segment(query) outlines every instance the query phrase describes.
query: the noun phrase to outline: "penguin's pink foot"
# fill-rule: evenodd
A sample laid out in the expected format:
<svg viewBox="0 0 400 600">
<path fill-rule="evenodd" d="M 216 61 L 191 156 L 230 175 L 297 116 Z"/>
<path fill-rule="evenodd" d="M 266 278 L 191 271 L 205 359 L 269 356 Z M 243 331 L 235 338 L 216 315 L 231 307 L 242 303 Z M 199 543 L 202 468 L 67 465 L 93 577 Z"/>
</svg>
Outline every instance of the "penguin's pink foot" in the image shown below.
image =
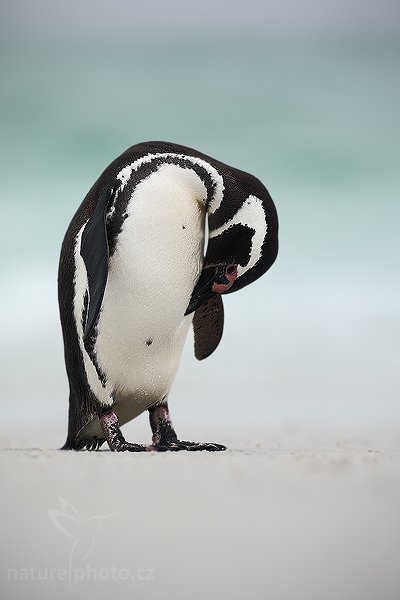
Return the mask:
<svg viewBox="0 0 400 600">
<path fill-rule="evenodd" d="M 168 451 L 178 451 L 182 450 L 191 451 L 207 451 L 214 452 L 226 450 L 226 446 L 220 444 L 183 441 L 178 440 L 170 418 L 167 402 L 155 405 L 149 409 L 150 424 L 153 432 L 153 444 L 151 448 L 157 451 L 163 452 Z"/>
<path fill-rule="evenodd" d="M 149 446 L 127 442 L 123 436 L 118 423 L 118 418 L 114 412 L 111 410 L 99 416 L 99 418 L 102 429 L 111 451 L 121 452 L 125 451 L 132 452 L 146 452 L 153 449 Z"/>
<path fill-rule="evenodd" d="M 151 451 L 151 447 L 143 444 L 132 443 L 128 442 L 122 437 L 122 441 L 118 440 L 114 442 L 112 447 L 109 443 L 110 450 L 118 452 L 122 452 L 126 451 L 131 452 L 144 452 Z"/>
</svg>

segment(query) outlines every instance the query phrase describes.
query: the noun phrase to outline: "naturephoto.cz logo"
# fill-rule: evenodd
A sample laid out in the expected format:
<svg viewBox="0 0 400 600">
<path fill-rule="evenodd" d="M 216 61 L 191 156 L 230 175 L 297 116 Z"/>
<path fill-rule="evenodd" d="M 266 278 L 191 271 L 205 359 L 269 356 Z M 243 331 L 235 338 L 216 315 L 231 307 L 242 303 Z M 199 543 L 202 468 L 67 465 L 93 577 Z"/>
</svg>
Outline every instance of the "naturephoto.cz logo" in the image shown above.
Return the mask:
<svg viewBox="0 0 400 600">
<path fill-rule="evenodd" d="M 138 568 L 133 570 L 126 567 L 108 566 L 99 568 L 89 564 L 88 559 L 92 552 L 101 529 L 104 522 L 113 517 L 119 516 L 115 513 L 101 516 L 97 515 L 86 518 L 82 518 L 78 511 L 70 502 L 63 498 L 59 498 L 59 507 L 47 509 L 50 521 L 57 530 L 70 540 L 67 566 L 61 567 L 40 567 L 32 565 L 28 567 L 8 567 L 8 581 L 62 581 L 76 584 L 83 581 L 135 581 L 150 581 L 155 579 L 154 568 Z"/>
</svg>

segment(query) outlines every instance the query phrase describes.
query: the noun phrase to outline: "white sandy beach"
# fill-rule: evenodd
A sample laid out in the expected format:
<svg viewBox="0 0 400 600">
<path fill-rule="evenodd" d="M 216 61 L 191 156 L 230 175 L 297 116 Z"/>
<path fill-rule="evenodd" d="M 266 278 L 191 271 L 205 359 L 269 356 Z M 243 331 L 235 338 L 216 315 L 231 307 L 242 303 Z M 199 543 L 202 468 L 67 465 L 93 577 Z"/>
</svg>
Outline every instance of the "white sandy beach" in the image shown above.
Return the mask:
<svg viewBox="0 0 400 600">
<path fill-rule="evenodd" d="M 3 482 L 2 557 L 2 596 L 7 599 L 36 598 L 192 598 L 296 600 L 398 600 L 400 593 L 400 434 L 390 429 L 325 431 L 320 428 L 281 427 L 262 432 L 237 430 L 227 437 L 220 429 L 200 438 L 228 443 L 227 453 L 114 454 L 106 450 L 95 453 L 62 452 L 51 448 L 27 447 L 37 434 L 33 431 L 20 434 L 18 450 L 5 434 L 0 456 Z M 185 437 L 199 437 L 199 432 L 188 427 Z"/>
</svg>

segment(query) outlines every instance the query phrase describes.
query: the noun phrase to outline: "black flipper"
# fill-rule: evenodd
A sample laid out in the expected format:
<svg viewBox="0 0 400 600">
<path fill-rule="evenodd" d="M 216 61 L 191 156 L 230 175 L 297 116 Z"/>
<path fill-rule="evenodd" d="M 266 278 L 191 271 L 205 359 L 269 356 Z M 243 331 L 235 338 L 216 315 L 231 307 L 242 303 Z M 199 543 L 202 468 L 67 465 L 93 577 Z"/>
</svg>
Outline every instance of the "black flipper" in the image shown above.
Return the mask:
<svg viewBox="0 0 400 600">
<path fill-rule="evenodd" d="M 203 360 L 212 354 L 217 347 L 222 337 L 224 322 L 224 313 L 222 295 L 216 294 L 197 309 L 194 314 L 193 323 L 194 335 L 195 357 L 199 360 Z"/>
<path fill-rule="evenodd" d="M 109 251 L 106 228 L 106 215 L 107 209 L 113 196 L 113 189 L 105 188 L 99 196 L 95 209 L 85 227 L 82 236 L 80 253 L 85 263 L 88 278 L 89 300 L 84 335 L 84 340 L 88 340 L 96 322 L 101 306 L 107 280 Z"/>
</svg>

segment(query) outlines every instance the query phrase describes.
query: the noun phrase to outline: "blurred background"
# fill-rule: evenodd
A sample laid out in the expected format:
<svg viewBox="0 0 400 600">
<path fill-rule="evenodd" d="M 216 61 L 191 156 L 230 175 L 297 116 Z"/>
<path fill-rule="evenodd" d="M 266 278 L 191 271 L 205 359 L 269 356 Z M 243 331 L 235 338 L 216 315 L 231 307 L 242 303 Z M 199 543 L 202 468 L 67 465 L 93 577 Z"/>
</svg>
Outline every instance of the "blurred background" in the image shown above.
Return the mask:
<svg viewBox="0 0 400 600">
<path fill-rule="evenodd" d="M 263 181 L 275 201 L 280 219 L 280 255 L 268 275 L 239 293 L 227 296 L 225 336 L 217 352 L 202 364 L 195 360 L 189 338 L 171 397 L 172 414 L 179 433 L 186 424 L 215 425 L 221 432 L 255 424 L 259 426 L 327 424 L 360 426 L 398 424 L 400 415 L 399 394 L 399 137 L 400 133 L 399 88 L 399 4 L 394 0 L 369 0 L 204 1 L 197 3 L 177 0 L 144 2 L 122 1 L 3 0 L 0 4 L 1 131 L 0 348 L 2 427 L 32 429 L 49 423 L 49 437 L 36 445 L 57 446 L 64 441 L 67 419 L 67 388 L 56 292 L 58 256 L 64 232 L 78 205 L 106 165 L 128 147 L 143 140 L 162 139 L 190 146 L 231 165 L 253 173 Z M 150 436 L 145 417 L 130 424 L 129 439 Z"/>
</svg>

